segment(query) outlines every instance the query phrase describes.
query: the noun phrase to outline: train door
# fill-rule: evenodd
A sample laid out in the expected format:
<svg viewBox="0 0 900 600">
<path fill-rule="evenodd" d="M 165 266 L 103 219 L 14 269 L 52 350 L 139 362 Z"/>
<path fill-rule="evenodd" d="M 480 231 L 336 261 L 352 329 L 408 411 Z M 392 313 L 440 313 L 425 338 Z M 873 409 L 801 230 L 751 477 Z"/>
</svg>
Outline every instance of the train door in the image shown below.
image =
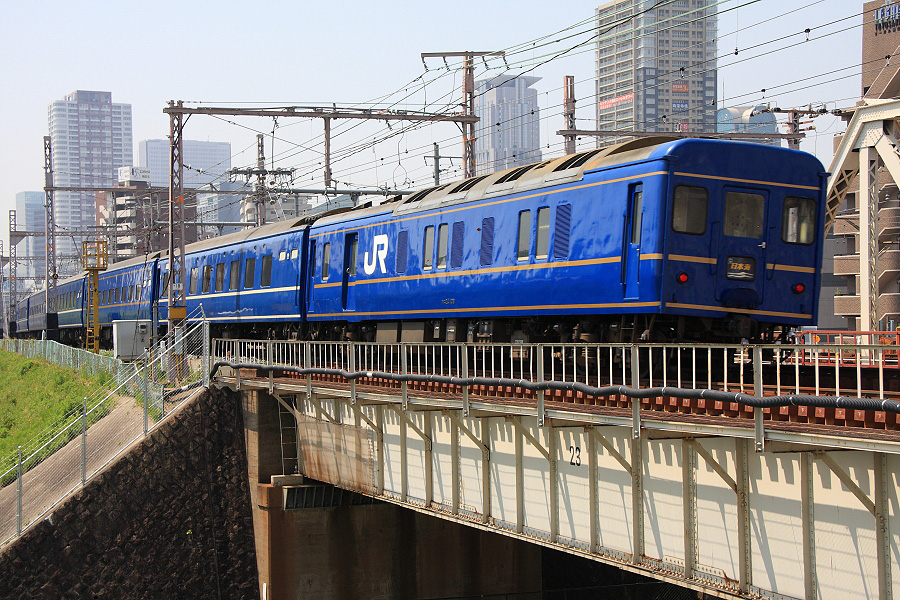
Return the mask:
<svg viewBox="0 0 900 600">
<path fill-rule="evenodd" d="M 355 305 L 351 289 L 353 286 L 356 278 L 358 245 L 358 233 L 350 233 L 345 236 L 343 269 L 342 284 L 342 308 L 346 311 L 351 311 L 355 310 Z"/>
<path fill-rule="evenodd" d="M 767 215 L 768 195 L 765 191 L 727 187 L 722 190 L 723 196 L 723 207 L 721 236 L 716 241 L 718 246 L 715 258 L 719 261 L 716 277 L 716 300 L 728 306 L 742 308 L 754 308 L 763 302 L 766 261 Z"/>
<path fill-rule="evenodd" d="M 624 298 L 629 299 L 639 298 L 641 240 L 642 230 L 642 184 L 629 185 L 629 205 L 623 229 L 623 255 L 622 282 L 624 286 Z"/>
</svg>

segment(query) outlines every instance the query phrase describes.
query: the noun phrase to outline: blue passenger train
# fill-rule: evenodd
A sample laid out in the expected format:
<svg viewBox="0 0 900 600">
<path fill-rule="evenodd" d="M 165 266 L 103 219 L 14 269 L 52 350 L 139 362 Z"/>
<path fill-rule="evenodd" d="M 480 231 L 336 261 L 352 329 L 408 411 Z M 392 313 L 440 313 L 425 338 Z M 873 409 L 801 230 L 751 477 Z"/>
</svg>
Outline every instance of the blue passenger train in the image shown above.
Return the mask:
<svg viewBox="0 0 900 600">
<path fill-rule="evenodd" d="M 806 153 L 762 145 L 714 140 L 648 138 L 610 146 L 419 191 L 407 197 L 317 217 L 282 222 L 187 246 L 185 257 L 188 313 L 201 305 L 217 336 L 412 341 L 518 342 L 770 339 L 794 327 L 816 324 L 823 239 L 826 172 L 817 159 Z M 159 253 L 111 265 L 100 277 L 101 339 L 109 345 L 113 319 L 149 319 L 153 310 L 165 323 L 169 281 L 167 255 Z M 47 320 L 43 291 L 19 303 L 15 326 L 19 335 L 37 335 L 58 319 L 58 334 L 70 344 L 84 333 L 86 286 L 83 275 L 58 285 L 59 307 L 55 319 Z"/>
</svg>

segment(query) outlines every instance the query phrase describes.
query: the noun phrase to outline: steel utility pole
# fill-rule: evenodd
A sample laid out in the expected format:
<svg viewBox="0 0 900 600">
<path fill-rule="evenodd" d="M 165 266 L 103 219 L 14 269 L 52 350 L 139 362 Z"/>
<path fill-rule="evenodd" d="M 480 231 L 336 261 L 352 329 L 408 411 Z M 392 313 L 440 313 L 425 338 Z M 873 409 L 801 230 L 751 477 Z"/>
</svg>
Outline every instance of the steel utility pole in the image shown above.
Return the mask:
<svg viewBox="0 0 900 600">
<path fill-rule="evenodd" d="M 504 51 L 482 52 L 463 51 L 465 52 L 451 52 L 421 53 L 423 64 L 427 67 L 425 59 L 431 57 L 439 57 L 444 59 L 446 65 L 446 57 L 463 57 L 462 107 L 464 115 L 475 117 L 474 104 L 475 87 L 474 78 L 474 57 L 497 56 L 505 57 Z M 475 126 L 476 118 L 472 121 L 463 123 L 463 159 L 464 178 L 474 177 L 476 169 L 475 152 Z"/>
<path fill-rule="evenodd" d="M 48 315 L 56 312 L 56 285 L 57 279 L 55 222 L 53 198 L 53 191 L 49 188 L 53 188 L 52 149 L 50 136 L 43 136 L 44 148 L 45 192 L 45 267 L 46 289 L 46 311 Z"/>
<path fill-rule="evenodd" d="M 168 245 L 169 267 L 168 318 L 170 334 L 186 319 L 185 275 L 184 254 L 184 224 L 185 220 L 183 182 L 183 113 L 175 110 L 169 113 L 170 119 L 170 169 L 168 225 L 169 233 Z M 182 108 L 182 101 L 169 101 L 169 109 Z"/>
<path fill-rule="evenodd" d="M 577 130 L 575 116 L 575 95 L 574 76 L 564 76 L 564 111 L 563 113 L 566 130 L 572 131 Z M 573 154 L 576 152 L 576 135 L 567 134 L 563 134 L 564 140 L 564 151 L 566 155 Z"/>
<path fill-rule="evenodd" d="M 440 186 L 440 168 L 439 164 L 441 159 L 450 159 L 452 165 L 452 159 L 461 159 L 461 157 L 447 156 L 441 156 L 439 153 L 439 146 L 437 143 L 433 143 L 434 148 L 432 158 L 434 162 L 434 183 L 435 187 Z M 427 163 L 427 156 L 426 154 L 426 165 Z"/>
<path fill-rule="evenodd" d="M 266 209 L 265 204 L 269 194 L 266 184 L 266 177 L 269 175 L 292 175 L 293 169 L 276 169 L 266 170 L 265 163 L 264 134 L 257 134 L 257 145 L 258 153 L 256 169 L 232 169 L 228 172 L 233 175 L 242 175 L 249 178 L 255 174 L 256 180 L 254 194 L 254 203 L 256 206 L 256 225 L 260 226 L 265 224 Z"/>
<path fill-rule="evenodd" d="M 15 323 L 17 319 L 17 303 L 18 299 L 17 280 L 17 256 L 16 246 L 17 244 L 10 235 L 9 258 L 9 300 L 10 322 Z M 10 232 L 16 229 L 16 210 L 9 210 L 9 220 Z"/>
</svg>

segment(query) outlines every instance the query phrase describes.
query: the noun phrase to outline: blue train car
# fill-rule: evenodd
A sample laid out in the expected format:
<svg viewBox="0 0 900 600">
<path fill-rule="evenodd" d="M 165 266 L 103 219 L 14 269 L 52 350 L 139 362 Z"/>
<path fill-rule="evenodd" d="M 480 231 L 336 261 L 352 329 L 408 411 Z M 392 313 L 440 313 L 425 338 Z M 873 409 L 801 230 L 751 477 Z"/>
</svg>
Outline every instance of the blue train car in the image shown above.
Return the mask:
<svg viewBox="0 0 900 600">
<path fill-rule="evenodd" d="M 808 154 L 753 144 L 690 139 L 664 142 L 644 139 L 425 190 L 405 200 L 319 220 L 311 227 L 308 320 L 332 331 L 337 320 L 358 339 L 529 341 L 653 339 L 730 339 L 763 335 L 779 326 L 815 323 L 822 238 L 825 173 L 820 163 Z"/>
<path fill-rule="evenodd" d="M 199 315 L 199 307 L 212 324 L 214 334 L 233 337 L 244 335 L 295 338 L 299 335 L 305 317 L 302 290 L 305 273 L 305 250 L 308 228 L 299 220 L 281 222 L 195 243 L 186 248 L 185 261 L 187 310 L 189 315 Z M 159 318 L 164 322 L 168 317 L 168 257 L 159 260 L 160 277 Z"/>
<path fill-rule="evenodd" d="M 84 274 L 61 281 L 57 286 L 57 317 L 59 329 L 59 337 L 61 342 L 72 345 L 80 345 L 83 338 L 86 318 L 86 312 L 83 302 L 86 292 L 86 282 Z"/>
</svg>

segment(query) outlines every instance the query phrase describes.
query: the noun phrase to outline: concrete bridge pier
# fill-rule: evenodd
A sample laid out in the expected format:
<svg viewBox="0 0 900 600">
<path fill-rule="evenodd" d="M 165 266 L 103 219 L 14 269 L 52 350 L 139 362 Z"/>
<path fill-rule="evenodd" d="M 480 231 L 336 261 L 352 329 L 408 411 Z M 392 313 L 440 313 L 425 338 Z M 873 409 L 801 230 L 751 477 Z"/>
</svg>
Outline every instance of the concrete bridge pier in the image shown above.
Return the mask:
<svg viewBox="0 0 900 600">
<path fill-rule="evenodd" d="M 432 598 L 499 593 L 530 592 L 542 589 L 542 563 L 540 546 L 428 516 L 387 503 L 371 502 L 356 494 L 325 491 L 327 500 L 313 502 L 314 508 L 285 509 L 285 497 L 314 492 L 296 485 L 272 485 L 272 475 L 282 475 L 281 440 L 277 398 L 262 391 L 243 391 L 242 398 L 261 598 L 267 600 L 370 598 Z"/>
</svg>

